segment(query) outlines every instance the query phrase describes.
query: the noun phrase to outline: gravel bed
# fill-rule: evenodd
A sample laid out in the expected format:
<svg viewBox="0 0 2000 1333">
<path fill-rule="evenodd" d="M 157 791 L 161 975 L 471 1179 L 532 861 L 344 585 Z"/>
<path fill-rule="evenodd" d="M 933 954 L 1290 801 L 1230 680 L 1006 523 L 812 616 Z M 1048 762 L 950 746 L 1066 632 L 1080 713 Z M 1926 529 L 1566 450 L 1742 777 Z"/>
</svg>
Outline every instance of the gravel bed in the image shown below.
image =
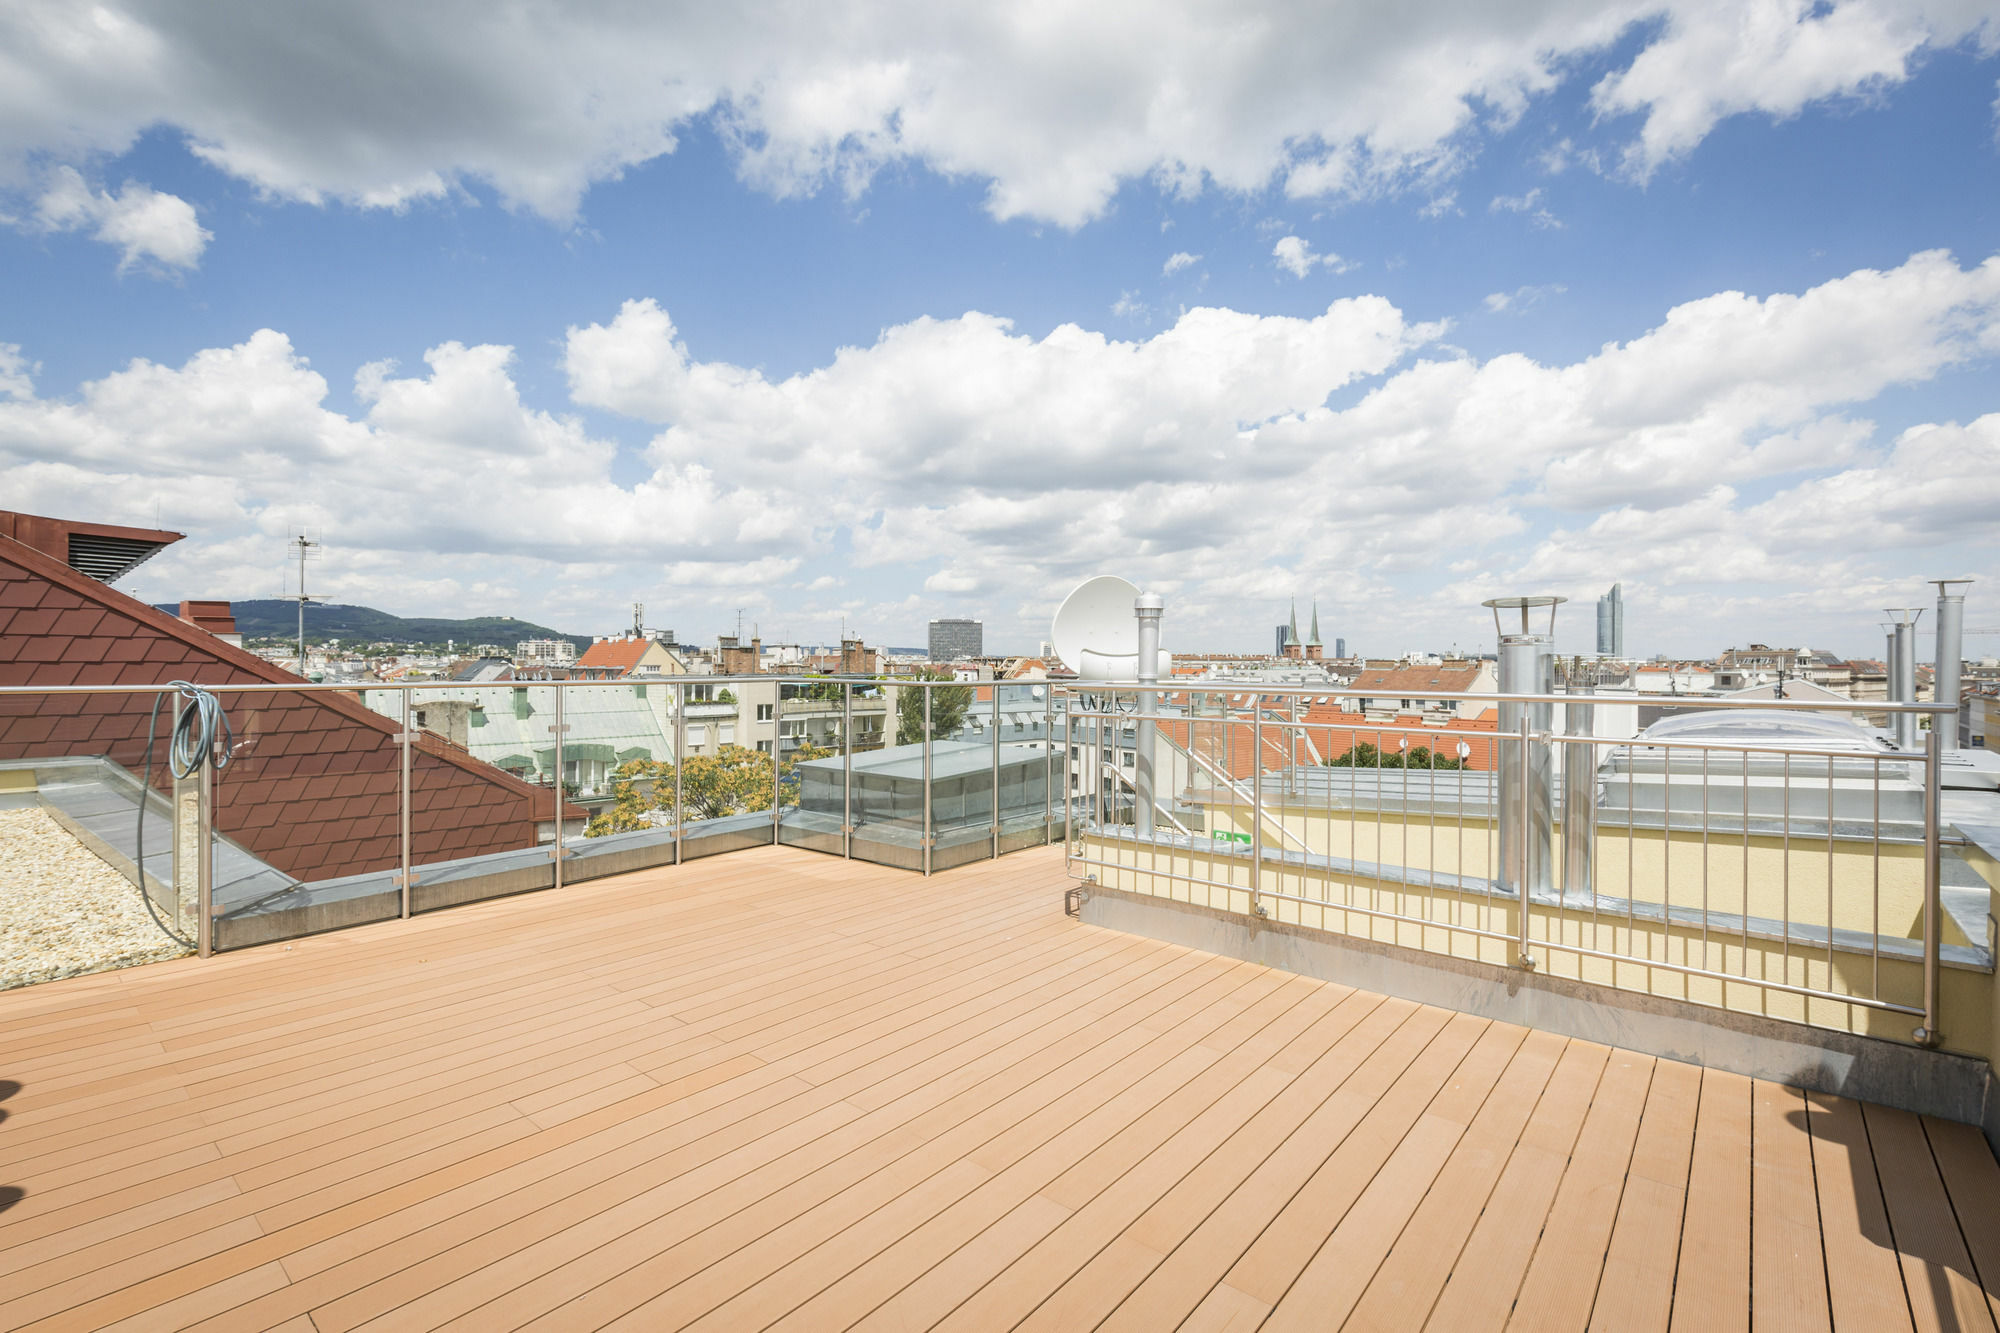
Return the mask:
<svg viewBox="0 0 2000 1333">
<path fill-rule="evenodd" d="M 135 886 L 40 809 L 0 810 L 0 989 L 177 957 L 190 951 L 167 937 L 152 920 Z"/>
</svg>

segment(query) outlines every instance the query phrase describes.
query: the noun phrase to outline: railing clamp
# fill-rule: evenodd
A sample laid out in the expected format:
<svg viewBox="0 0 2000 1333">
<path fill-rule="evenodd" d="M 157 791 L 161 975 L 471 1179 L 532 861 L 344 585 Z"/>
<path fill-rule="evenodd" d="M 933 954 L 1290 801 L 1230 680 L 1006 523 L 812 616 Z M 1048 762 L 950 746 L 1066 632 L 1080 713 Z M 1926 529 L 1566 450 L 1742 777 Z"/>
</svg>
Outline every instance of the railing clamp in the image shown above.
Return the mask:
<svg viewBox="0 0 2000 1333">
<path fill-rule="evenodd" d="M 1912 1039 L 1917 1045 L 1929 1049 L 1935 1049 L 1941 1042 L 1941 1034 L 1927 1026 L 1920 1026 L 1912 1031 Z"/>
</svg>

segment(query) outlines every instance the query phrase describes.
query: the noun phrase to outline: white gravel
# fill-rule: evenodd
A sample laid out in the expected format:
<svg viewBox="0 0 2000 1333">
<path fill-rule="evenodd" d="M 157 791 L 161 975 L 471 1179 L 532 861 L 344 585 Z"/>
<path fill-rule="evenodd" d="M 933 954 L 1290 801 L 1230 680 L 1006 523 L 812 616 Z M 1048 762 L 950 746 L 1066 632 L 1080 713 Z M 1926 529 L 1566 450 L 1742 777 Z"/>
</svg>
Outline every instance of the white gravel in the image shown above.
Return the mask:
<svg viewBox="0 0 2000 1333">
<path fill-rule="evenodd" d="M 176 957 L 189 951 L 167 937 L 151 919 L 136 887 L 40 809 L 0 810 L 0 989 Z"/>
</svg>

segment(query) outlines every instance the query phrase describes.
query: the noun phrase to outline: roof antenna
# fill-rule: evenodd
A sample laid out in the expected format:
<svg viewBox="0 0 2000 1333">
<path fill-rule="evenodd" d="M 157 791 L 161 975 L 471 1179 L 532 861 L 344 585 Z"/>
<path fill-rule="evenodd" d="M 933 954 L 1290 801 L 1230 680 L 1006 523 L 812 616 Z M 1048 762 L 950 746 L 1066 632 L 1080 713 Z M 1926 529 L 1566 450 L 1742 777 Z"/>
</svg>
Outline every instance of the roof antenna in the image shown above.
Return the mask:
<svg viewBox="0 0 2000 1333">
<path fill-rule="evenodd" d="M 318 559 L 322 543 L 309 537 L 302 524 L 299 534 L 288 543 L 290 550 L 295 553 L 299 564 L 298 591 L 295 598 L 298 604 L 297 648 L 298 654 L 298 674 L 304 680 L 307 670 L 305 630 L 305 611 L 307 602 L 321 599 L 307 595 L 305 588 L 305 567 L 308 559 Z"/>
</svg>

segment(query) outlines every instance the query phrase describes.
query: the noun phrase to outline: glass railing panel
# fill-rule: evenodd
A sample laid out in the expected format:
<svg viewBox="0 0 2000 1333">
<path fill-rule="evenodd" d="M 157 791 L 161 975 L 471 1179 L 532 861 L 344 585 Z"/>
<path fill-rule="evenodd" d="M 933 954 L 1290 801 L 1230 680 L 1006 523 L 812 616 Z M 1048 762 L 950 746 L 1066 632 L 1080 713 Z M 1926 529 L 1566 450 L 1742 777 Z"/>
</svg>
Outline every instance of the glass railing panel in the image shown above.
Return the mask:
<svg viewBox="0 0 2000 1333">
<path fill-rule="evenodd" d="M 219 695 L 233 738 L 230 761 L 214 774 L 214 947 L 219 950 L 241 948 L 400 916 L 401 751 L 394 723 L 366 707 L 358 693 L 254 691 Z"/>
<path fill-rule="evenodd" d="M 1001 747 L 997 709 L 999 694 L 996 685 L 951 684 L 933 685 L 931 758 L 932 792 L 931 806 L 933 847 L 931 867 L 934 871 L 991 857 L 994 853 L 996 776 Z"/>
<path fill-rule="evenodd" d="M 845 851 L 850 736 L 858 704 L 863 716 L 879 716 L 883 706 L 881 699 L 852 700 L 853 687 L 837 680 L 807 680 L 780 686 L 779 740 L 781 747 L 780 801 L 781 807 L 780 842 L 841 856 Z"/>
<path fill-rule="evenodd" d="M 173 692 L 135 694 L 0 695 L 0 989 L 180 956 L 192 950 L 196 924 L 190 855 L 176 856 L 174 790 L 165 759 L 176 706 Z M 145 735 L 159 699 L 150 783 Z"/>
<path fill-rule="evenodd" d="M 1060 836 L 1061 820 L 1058 765 L 1052 740 L 1053 712 L 1048 686 L 1042 683 L 997 686 L 1000 702 L 1002 759 L 998 769 L 999 851 L 1003 853 L 1048 844 Z"/>
<path fill-rule="evenodd" d="M 580 836 L 565 835 L 563 881 L 569 883 L 676 863 L 672 794 L 676 757 L 676 710 L 681 688 L 672 680 L 626 680 L 563 685 L 564 726 L 563 777 L 567 801 L 580 810 L 584 821 Z"/>
<path fill-rule="evenodd" d="M 924 870 L 925 801 L 924 686 L 903 682 L 881 687 L 880 731 L 884 744 L 866 749 L 866 734 L 858 721 L 849 783 L 853 830 L 850 843 L 853 858 L 914 870 Z M 856 709 L 870 693 L 857 686 Z M 936 720 L 947 720 L 941 711 Z"/>
<path fill-rule="evenodd" d="M 574 799 L 581 793 L 577 758 L 568 748 L 576 726 L 566 717 L 558 722 L 558 689 L 550 683 L 494 683 L 428 686 L 410 691 L 408 703 L 412 733 L 410 797 L 411 863 L 410 909 L 414 913 L 552 887 L 557 881 L 554 859 L 558 814 L 567 843 L 580 842 L 589 812 Z M 400 723 L 403 701 L 399 691 L 367 691 L 368 704 Z M 564 726 L 565 754 L 557 757 L 557 726 Z"/>
</svg>

